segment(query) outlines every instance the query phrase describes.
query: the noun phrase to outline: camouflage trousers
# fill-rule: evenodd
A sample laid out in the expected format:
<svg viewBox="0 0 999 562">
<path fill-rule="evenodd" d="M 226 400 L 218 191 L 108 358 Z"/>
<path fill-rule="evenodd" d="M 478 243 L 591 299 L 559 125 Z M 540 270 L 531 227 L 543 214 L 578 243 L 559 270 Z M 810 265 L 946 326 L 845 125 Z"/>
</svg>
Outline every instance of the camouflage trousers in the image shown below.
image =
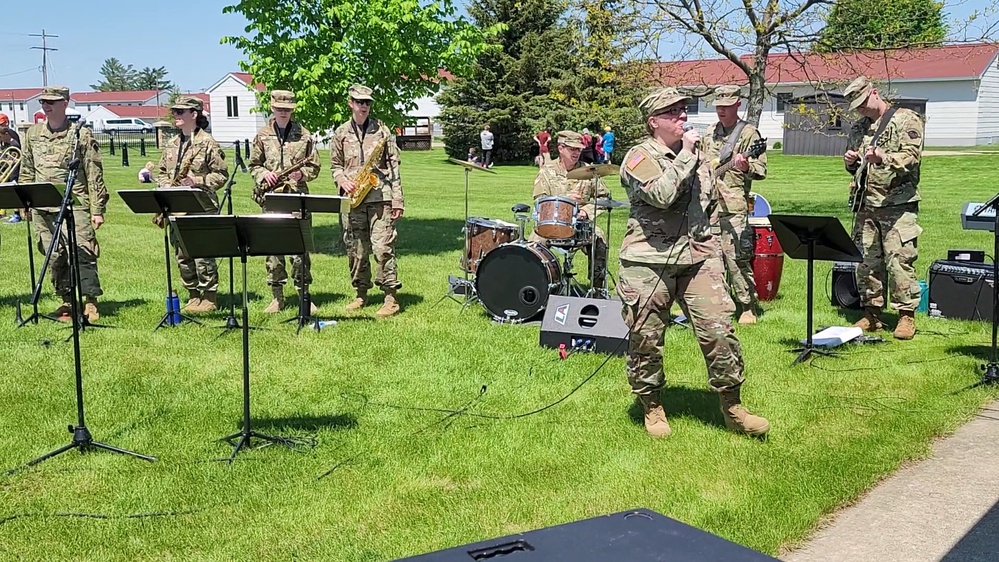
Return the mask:
<svg viewBox="0 0 999 562">
<path fill-rule="evenodd" d="M 383 290 L 397 290 L 402 286 L 397 277 L 397 266 L 394 246 L 397 238 L 397 232 L 391 216 L 391 202 L 377 202 L 362 204 L 349 212 L 345 226 L 344 241 L 347 252 L 352 285 L 358 291 L 367 291 L 373 287 L 369 257 L 373 254 L 376 266 L 375 284 Z"/>
<path fill-rule="evenodd" d="M 169 236 L 171 242 L 175 249 L 176 259 L 182 283 L 187 290 L 201 292 L 217 292 L 219 281 L 218 267 L 216 258 L 190 258 L 184 251 L 175 230 L 171 228 Z"/>
<path fill-rule="evenodd" d="M 716 391 L 732 390 L 742 385 L 744 367 L 740 343 L 735 334 L 731 321 L 735 306 L 727 291 L 724 267 L 720 259 L 713 257 L 701 263 L 692 265 L 658 265 L 621 261 L 617 290 L 623 302 L 622 316 L 630 334 L 626 371 L 628 380 L 634 394 L 647 395 L 661 390 L 665 383 L 663 367 L 663 351 L 665 332 L 671 322 L 670 307 L 678 299 L 685 313 L 689 317 L 707 366 L 709 385 Z"/>
<path fill-rule="evenodd" d="M 73 212 L 77 242 L 81 293 L 85 297 L 97 297 L 103 294 L 98 274 L 97 262 L 100 250 L 91 219 L 91 212 L 76 208 Z M 53 285 L 56 294 L 63 297 L 69 296 L 72 292 L 72 272 L 67 251 L 68 226 L 65 220 L 61 228 L 62 236 L 53 251 L 49 265 Z M 55 224 L 59 214 L 35 209 L 34 218 L 38 250 L 44 255 L 48 250 L 55 234 Z"/>
<path fill-rule="evenodd" d="M 723 214 L 719 217 L 720 231 L 720 240 L 723 261 L 729 276 L 731 290 L 735 301 L 741 305 L 743 310 L 754 310 L 758 303 L 758 299 L 751 264 L 755 246 L 754 231 L 748 224 L 748 215 L 742 214 Z"/>
<path fill-rule="evenodd" d="M 288 277 L 286 265 L 287 261 L 284 255 L 274 255 L 265 257 L 266 279 L 267 284 L 271 286 L 282 286 L 287 283 Z M 311 258 L 307 252 L 303 255 L 290 256 L 293 283 L 297 289 L 302 289 L 303 277 L 305 284 L 311 284 L 313 280 L 311 273 Z M 307 222 L 311 223 L 310 213 L 306 213 Z M 267 208 L 262 206 L 262 212 L 267 213 Z M 292 214 L 297 217 L 301 216 L 301 212 Z"/>
<path fill-rule="evenodd" d="M 594 235 L 596 239 L 595 246 L 595 260 L 591 254 L 594 245 L 587 244 L 578 248 L 587 256 L 590 262 L 586 271 L 588 276 L 592 273 L 591 287 L 596 288 L 604 288 L 606 285 L 607 274 L 608 244 L 605 236 L 602 230 L 598 227 L 594 225 Z M 529 237 L 529 241 L 537 242 L 544 245 L 550 249 L 552 246 L 551 241 L 539 235 L 535 232 Z"/>
<path fill-rule="evenodd" d="M 857 282 L 862 305 L 866 307 L 883 307 L 885 303 L 885 284 L 889 283 L 891 306 L 897 311 L 915 311 L 920 301 L 920 289 L 913 265 L 918 256 L 917 239 L 922 229 L 917 223 L 918 204 L 913 203 L 904 205 L 878 208 L 863 208 L 856 216 L 854 226 L 854 238 L 865 257 L 857 269 Z"/>
</svg>

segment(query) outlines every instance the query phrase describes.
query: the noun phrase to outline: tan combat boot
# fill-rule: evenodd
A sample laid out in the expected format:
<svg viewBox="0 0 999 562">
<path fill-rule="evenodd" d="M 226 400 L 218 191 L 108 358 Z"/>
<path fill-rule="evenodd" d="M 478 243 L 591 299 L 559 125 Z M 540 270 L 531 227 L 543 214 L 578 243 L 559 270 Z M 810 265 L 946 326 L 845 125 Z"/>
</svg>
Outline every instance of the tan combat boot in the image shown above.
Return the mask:
<svg viewBox="0 0 999 562">
<path fill-rule="evenodd" d="M 753 310 L 746 310 L 739 316 L 738 322 L 740 325 L 744 325 L 755 324 L 757 321 L 757 317 Z"/>
<path fill-rule="evenodd" d="M 397 298 L 397 293 L 394 289 L 386 292 L 386 295 L 383 304 L 376 313 L 376 316 L 383 318 L 397 314 L 400 309 Z"/>
<path fill-rule="evenodd" d="M 883 323 L 881 319 L 881 309 L 878 307 L 866 307 L 864 316 L 852 326 L 859 327 L 866 332 L 875 332 L 883 329 Z"/>
<path fill-rule="evenodd" d="M 671 435 L 671 430 L 658 392 L 652 395 L 639 395 L 638 398 L 643 408 L 644 414 L 644 422 L 647 433 L 654 437 L 665 437 Z"/>
<path fill-rule="evenodd" d="M 752 414 L 741 404 L 740 389 L 728 391 L 723 391 L 719 394 L 720 404 L 726 427 L 730 430 L 747 434 L 753 436 L 763 436 L 770 430 L 770 423 L 763 417 Z"/>
<path fill-rule="evenodd" d="M 186 304 L 182 307 L 181 311 L 192 312 L 196 312 L 200 308 L 201 304 L 201 292 L 194 290 L 189 290 L 189 299 Z"/>
<path fill-rule="evenodd" d="M 96 323 L 100 316 L 97 307 L 97 301 L 96 297 L 86 297 L 86 303 L 84 309 L 84 313 L 87 319 L 91 323 Z"/>
<path fill-rule="evenodd" d="M 345 308 L 345 312 L 354 312 L 358 311 L 364 307 L 366 303 L 367 296 L 366 291 L 358 291 L 356 298 L 352 302 L 347 304 Z"/>
<path fill-rule="evenodd" d="M 273 297 L 273 299 L 267 307 L 263 311 L 264 313 L 269 314 L 277 313 L 284 307 L 285 301 L 283 291 L 283 286 L 279 285 L 271 286 Z"/>
<path fill-rule="evenodd" d="M 197 312 L 211 312 L 217 309 L 217 291 L 205 291 L 202 297 L 198 308 L 193 311 Z"/>
<path fill-rule="evenodd" d="M 914 338 L 915 332 L 914 311 L 899 311 L 899 320 L 893 334 L 896 339 L 903 340 L 910 340 Z"/>
</svg>

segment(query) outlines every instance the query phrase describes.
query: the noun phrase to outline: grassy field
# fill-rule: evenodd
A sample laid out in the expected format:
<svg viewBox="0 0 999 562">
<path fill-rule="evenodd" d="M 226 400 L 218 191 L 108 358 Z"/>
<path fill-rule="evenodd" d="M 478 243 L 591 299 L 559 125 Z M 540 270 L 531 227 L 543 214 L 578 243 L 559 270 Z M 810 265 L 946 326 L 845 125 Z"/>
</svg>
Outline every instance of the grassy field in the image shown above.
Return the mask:
<svg viewBox="0 0 999 562">
<path fill-rule="evenodd" d="M 336 251 L 337 220 L 328 214 L 315 219 L 314 294 L 322 313 L 341 321 L 335 327 L 296 334 L 290 309 L 275 317 L 261 314 L 269 300 L 262 257 L 249 260 L 252 332 L 250 342 L 254 418 L 257 429 L 272 434 L 313 438 L 316 447 L 295 451 L 275 446 L 241 453 L 234 464 L 215 462 L 231 449 L 215 440 L 238 429 L 241 417 L 241 349 L 239 333 L 218 330 L 226 312 L 209 315 L 205 323 L 152 331 L 164 310 L 162 232 L 112 194 L 106 225 L 100 230 L 103 328 L 81 334 L 88 426 L 98 440 L 159 458 L 152 463 L 103 452 L 65 454 L 10 476 L 0 476 L 0 560 L 388 560 L 636 507 L 648 508 L 771 555 L 804 538 L 823 516 L 854 499 L 905 462 L 925 456 L 933 439 L 953 430 L 999 393 L 991 388 L 961 389 L 978 381 L 990 338 L 989 324 L 918 318 L 916 340 L 845 347 L 840 356 L 793 367 L 790 349 L 806 330 L 805 262 L 785 259 L 780 293 L 758 325 L 738 327 L 748 370 L 743 399 L 774 426 L 766 442 L 726 433 L 715 397 L 707 388 L 704 364 L 690 331 L 679 327 L 667 333 L 665 405 L 675 434 L 667 440 L 648 439 L 624 378 L 623 358 L 579 353 L 564 361 L 538 345 L 539 327 L 493 324 L 479 305 L 465 310 L 445 296 L 448 273 L 459 275 L 464 203 L 463 172 L 439 151 L 403 154 L 407 214 L 398 226 L 402 315 L 376 321 L 380 292 L 360 316 L 344 317 L 343 308 L 352 296 L 345 257 Z M 63 341 L 69 331 L 51 322 L 14 328 L 14 303 L 29 293 L 23 226 L 0 225 L 0 340 L 3 352 L 0 382 L 0 469 L 12 468 L 70 441 L 66 426 L 75 420 L 72 345 Z M 994 194 L 993 155 L 929 157 L 924 163 L 919 272 L 924 281 L 929 265 L 949 248 L 992 248 L 991 233 L 961 230 L 959 212 L 964 201 L 985 201 Z M 844 174 L 840 159 L 773 156 L 770 178 L 756 186 L 778 212 L 838 215 L 849 229 Z M 510 206 L 530 200 L 533 167 L 496 167 L 497 174 L 472 176 L 470 215 L 512 220 Z M 827 297 L 831 263 L 816 264 L 816 326 L 844 325 L 858 316 L 832 308 Z M 111 191 L 134 188 L 140 158 L 133 155 L 130 169 L 109 157 L 105 167 Z M 238 174 L 235 190 L 236 213 L 254 213 L 249 175 Z M 626 215 L 615 210 L 610 245 L 618 248 Z M 325 153 L 324 172 L 313 191 L 333 193 Z M 43 311 L 57 305 L 46 280 Z M 623 188 L 611 181 L 613 196 L 623 198 Z M 227 264 L 221 263 L 223 288 L 228 286 Z"/>
</svg>

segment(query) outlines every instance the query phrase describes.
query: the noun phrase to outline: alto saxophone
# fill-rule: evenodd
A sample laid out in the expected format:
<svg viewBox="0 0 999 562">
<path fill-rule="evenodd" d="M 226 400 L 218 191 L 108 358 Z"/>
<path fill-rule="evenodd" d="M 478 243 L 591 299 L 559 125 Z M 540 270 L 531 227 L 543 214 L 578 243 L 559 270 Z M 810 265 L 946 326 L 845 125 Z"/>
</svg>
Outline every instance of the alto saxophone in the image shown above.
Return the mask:
<svg viewBox="0 0 999 562">
<path fill-rule="evenodd" d="M 372 189 L 378 185 L 379 181 L 378 175 L 373 172 L 375 166 L 381 159 L 384 148 L 389 137 L 385 136 L 377 143 L 361 168 L 353 179 L 358 188 L 353 194 L 349 194 L 350 205 L 352 209 L 358 207 Z"/>
</svg>

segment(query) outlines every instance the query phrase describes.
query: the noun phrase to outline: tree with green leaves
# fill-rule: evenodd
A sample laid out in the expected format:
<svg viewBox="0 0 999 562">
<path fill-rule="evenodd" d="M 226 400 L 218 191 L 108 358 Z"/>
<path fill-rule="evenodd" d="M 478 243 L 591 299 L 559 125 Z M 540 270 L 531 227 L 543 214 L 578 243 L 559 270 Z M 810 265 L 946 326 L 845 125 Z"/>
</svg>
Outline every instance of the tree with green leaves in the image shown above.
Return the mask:
<svg viewBox="0 0 999 562">
<path fill-rule="evenodd" d="M 840 0 L 832 8 L 813 48 L 817 52 L 832 52 L 862 49 L 886 49 L 916 46 L 936 46 L 942 44 L 948 33 L 943 11 L 944 3 L 931 0 L 880 0 L 873 2 L 866 0 Z"/>
<path fill-rule="evenodd" d="M 166 78 L 168 73 L 165 68 L 161 66 L 156 68 L 146 67 L 136 73 L 133 88 L 136 90 L 171 90 L 174 86 L 172 82 Z"/>
<path fill-rule="evenodd" d="M 242 0 L 223 8 L 223 13 L 240 13 L 248 22 L 245 35 L 222 37 L 222 43 L 234 45 L 247 56 L 248 62 L 241 62 L 241 68 L 270 89 L 293 90 L 297 96 L 296 120 L 312 130 L 325 134 L 350 117 L 346 91 L 352 83 L 361 83 L 373 88 L 376 100 L 371 113 L 391 126 L 404 125 L 406 113 L 414 108 L 416 99 L 433 95 L 440 89 L 440 69 L 460 76 L 485 46 L 484 37 L 497 29 L 479 29 L 457 15 L 452 0 L 426 3 L 415 0 L 373 0 L 362 2 L 350 0 L 319 0 L 291 3 L 280 0 Z M 258 92 L 259 105 L 266 111 L 269 106 L 268 92 Z"/>
<path fill-rule="evenodd" d="M 90 85 L 91 90 L 106 92 L 109 91 L 130 91 L 135 89 L 134 84 L 137 76 L 137 72 L 132 65 L 124 65 L 121 61 L 113 57 L 105 60 L 99 72 L 102 78 L 99 83 Z"/>
</svg>

